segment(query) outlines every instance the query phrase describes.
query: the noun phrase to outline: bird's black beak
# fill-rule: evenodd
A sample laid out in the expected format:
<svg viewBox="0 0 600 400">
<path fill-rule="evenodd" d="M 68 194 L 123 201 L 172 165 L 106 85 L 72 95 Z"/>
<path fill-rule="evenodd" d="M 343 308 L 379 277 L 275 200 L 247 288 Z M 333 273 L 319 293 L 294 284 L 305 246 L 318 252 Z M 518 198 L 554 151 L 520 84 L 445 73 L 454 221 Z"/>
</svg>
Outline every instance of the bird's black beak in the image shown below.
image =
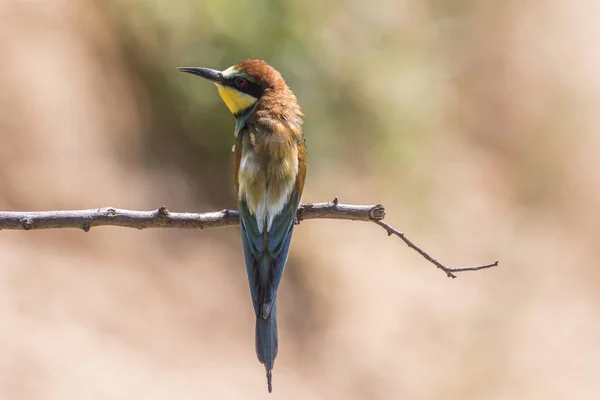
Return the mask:
<svg viewBox="0 0 600 400">
<path fill-rule="evenodd" d="M 222 72 L 215 70 L 207 68 L 195 67 L 178 67 L 179 71 L 197 75 L 215 83 L 222 83 L 224 80 Z"/>
</svg>

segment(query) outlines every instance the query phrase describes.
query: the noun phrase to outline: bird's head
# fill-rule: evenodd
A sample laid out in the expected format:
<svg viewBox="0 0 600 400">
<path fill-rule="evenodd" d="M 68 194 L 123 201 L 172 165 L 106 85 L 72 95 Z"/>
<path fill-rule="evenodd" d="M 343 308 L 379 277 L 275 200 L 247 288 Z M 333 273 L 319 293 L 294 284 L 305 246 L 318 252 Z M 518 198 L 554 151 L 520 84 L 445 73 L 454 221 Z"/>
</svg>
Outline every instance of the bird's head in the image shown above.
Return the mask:
<svg viewBox="0 0 600 400">
<path fill-rule="evenodd" d="M 288 87 L 279 72 L 261 60 L 246 60 L 222 71 L 199 67 L 178 67 L 180 71 L 193 74 L 199 76 L 215 83 L 221 97 L 233 115 L 237 117 L 247 113 L 251 110 L 262 96 L 269 91 Z"/>
</svg>

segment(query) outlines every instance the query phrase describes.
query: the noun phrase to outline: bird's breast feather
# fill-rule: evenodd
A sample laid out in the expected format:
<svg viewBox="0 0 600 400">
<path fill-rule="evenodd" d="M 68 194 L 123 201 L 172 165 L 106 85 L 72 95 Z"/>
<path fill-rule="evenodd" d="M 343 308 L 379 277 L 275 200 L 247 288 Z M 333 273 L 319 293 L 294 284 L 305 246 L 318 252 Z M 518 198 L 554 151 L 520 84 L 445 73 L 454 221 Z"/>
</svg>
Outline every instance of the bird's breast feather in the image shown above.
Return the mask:
<svg viewBox="0 0 600 400">
<path fill-rule="evenodd" d="M 266 223 L 268 231 L 274 218 L 283 210 L 295 186 L 298 169 L 298 154 L 297 149 L 294 145 L 286 153 L 284 157 L 276 157 L 268 158 L 266 162 L 252 149 L 247 147 L 242 152 L 238 176 L 238 199 L 246 201 L 250 213 L 255 215 L 260 231 Z"/>
</svg>

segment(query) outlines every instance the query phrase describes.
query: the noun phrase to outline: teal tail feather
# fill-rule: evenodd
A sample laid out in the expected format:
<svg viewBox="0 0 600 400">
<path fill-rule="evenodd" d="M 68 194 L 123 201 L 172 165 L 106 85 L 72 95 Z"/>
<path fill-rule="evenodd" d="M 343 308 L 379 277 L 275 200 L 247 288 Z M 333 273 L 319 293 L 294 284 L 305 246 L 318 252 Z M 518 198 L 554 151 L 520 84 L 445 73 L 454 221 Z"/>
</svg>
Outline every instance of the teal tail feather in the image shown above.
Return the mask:
<svg viewBox="0 0 600 400">
<path fill-rule="evenodd" d="M 256 350 L 257 356 L 260 362 L 265 365 L 268 389 L 270 394 L 272 391 L 272 371 L 278 348 L 277 314 L 276 300 L 275 300 L 267 318 L 263 318 L 260 314 L 256 320 L 256 330 L 255 334 L 256 338 Z"/>
</svg>

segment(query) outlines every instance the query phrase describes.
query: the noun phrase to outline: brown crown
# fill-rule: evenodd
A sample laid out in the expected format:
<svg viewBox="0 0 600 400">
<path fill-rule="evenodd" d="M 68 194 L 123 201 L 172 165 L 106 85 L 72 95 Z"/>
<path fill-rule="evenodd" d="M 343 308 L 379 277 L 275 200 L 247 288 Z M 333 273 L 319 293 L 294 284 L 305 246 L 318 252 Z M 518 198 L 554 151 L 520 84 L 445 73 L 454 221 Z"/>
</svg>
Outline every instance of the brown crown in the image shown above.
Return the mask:
<svg viewBox="0 0 600 400">
<path fill-rule="evenodd" d="M 273 68 L 264 61 L 255 59 L 249 59 L 236 64 L 236 69 L 241 72 L 243 72 L 255 78 L 258 83 L 265 88 L 280 89 L 287 88 L 287 85 L 279 72 Z"/>
</svg>

